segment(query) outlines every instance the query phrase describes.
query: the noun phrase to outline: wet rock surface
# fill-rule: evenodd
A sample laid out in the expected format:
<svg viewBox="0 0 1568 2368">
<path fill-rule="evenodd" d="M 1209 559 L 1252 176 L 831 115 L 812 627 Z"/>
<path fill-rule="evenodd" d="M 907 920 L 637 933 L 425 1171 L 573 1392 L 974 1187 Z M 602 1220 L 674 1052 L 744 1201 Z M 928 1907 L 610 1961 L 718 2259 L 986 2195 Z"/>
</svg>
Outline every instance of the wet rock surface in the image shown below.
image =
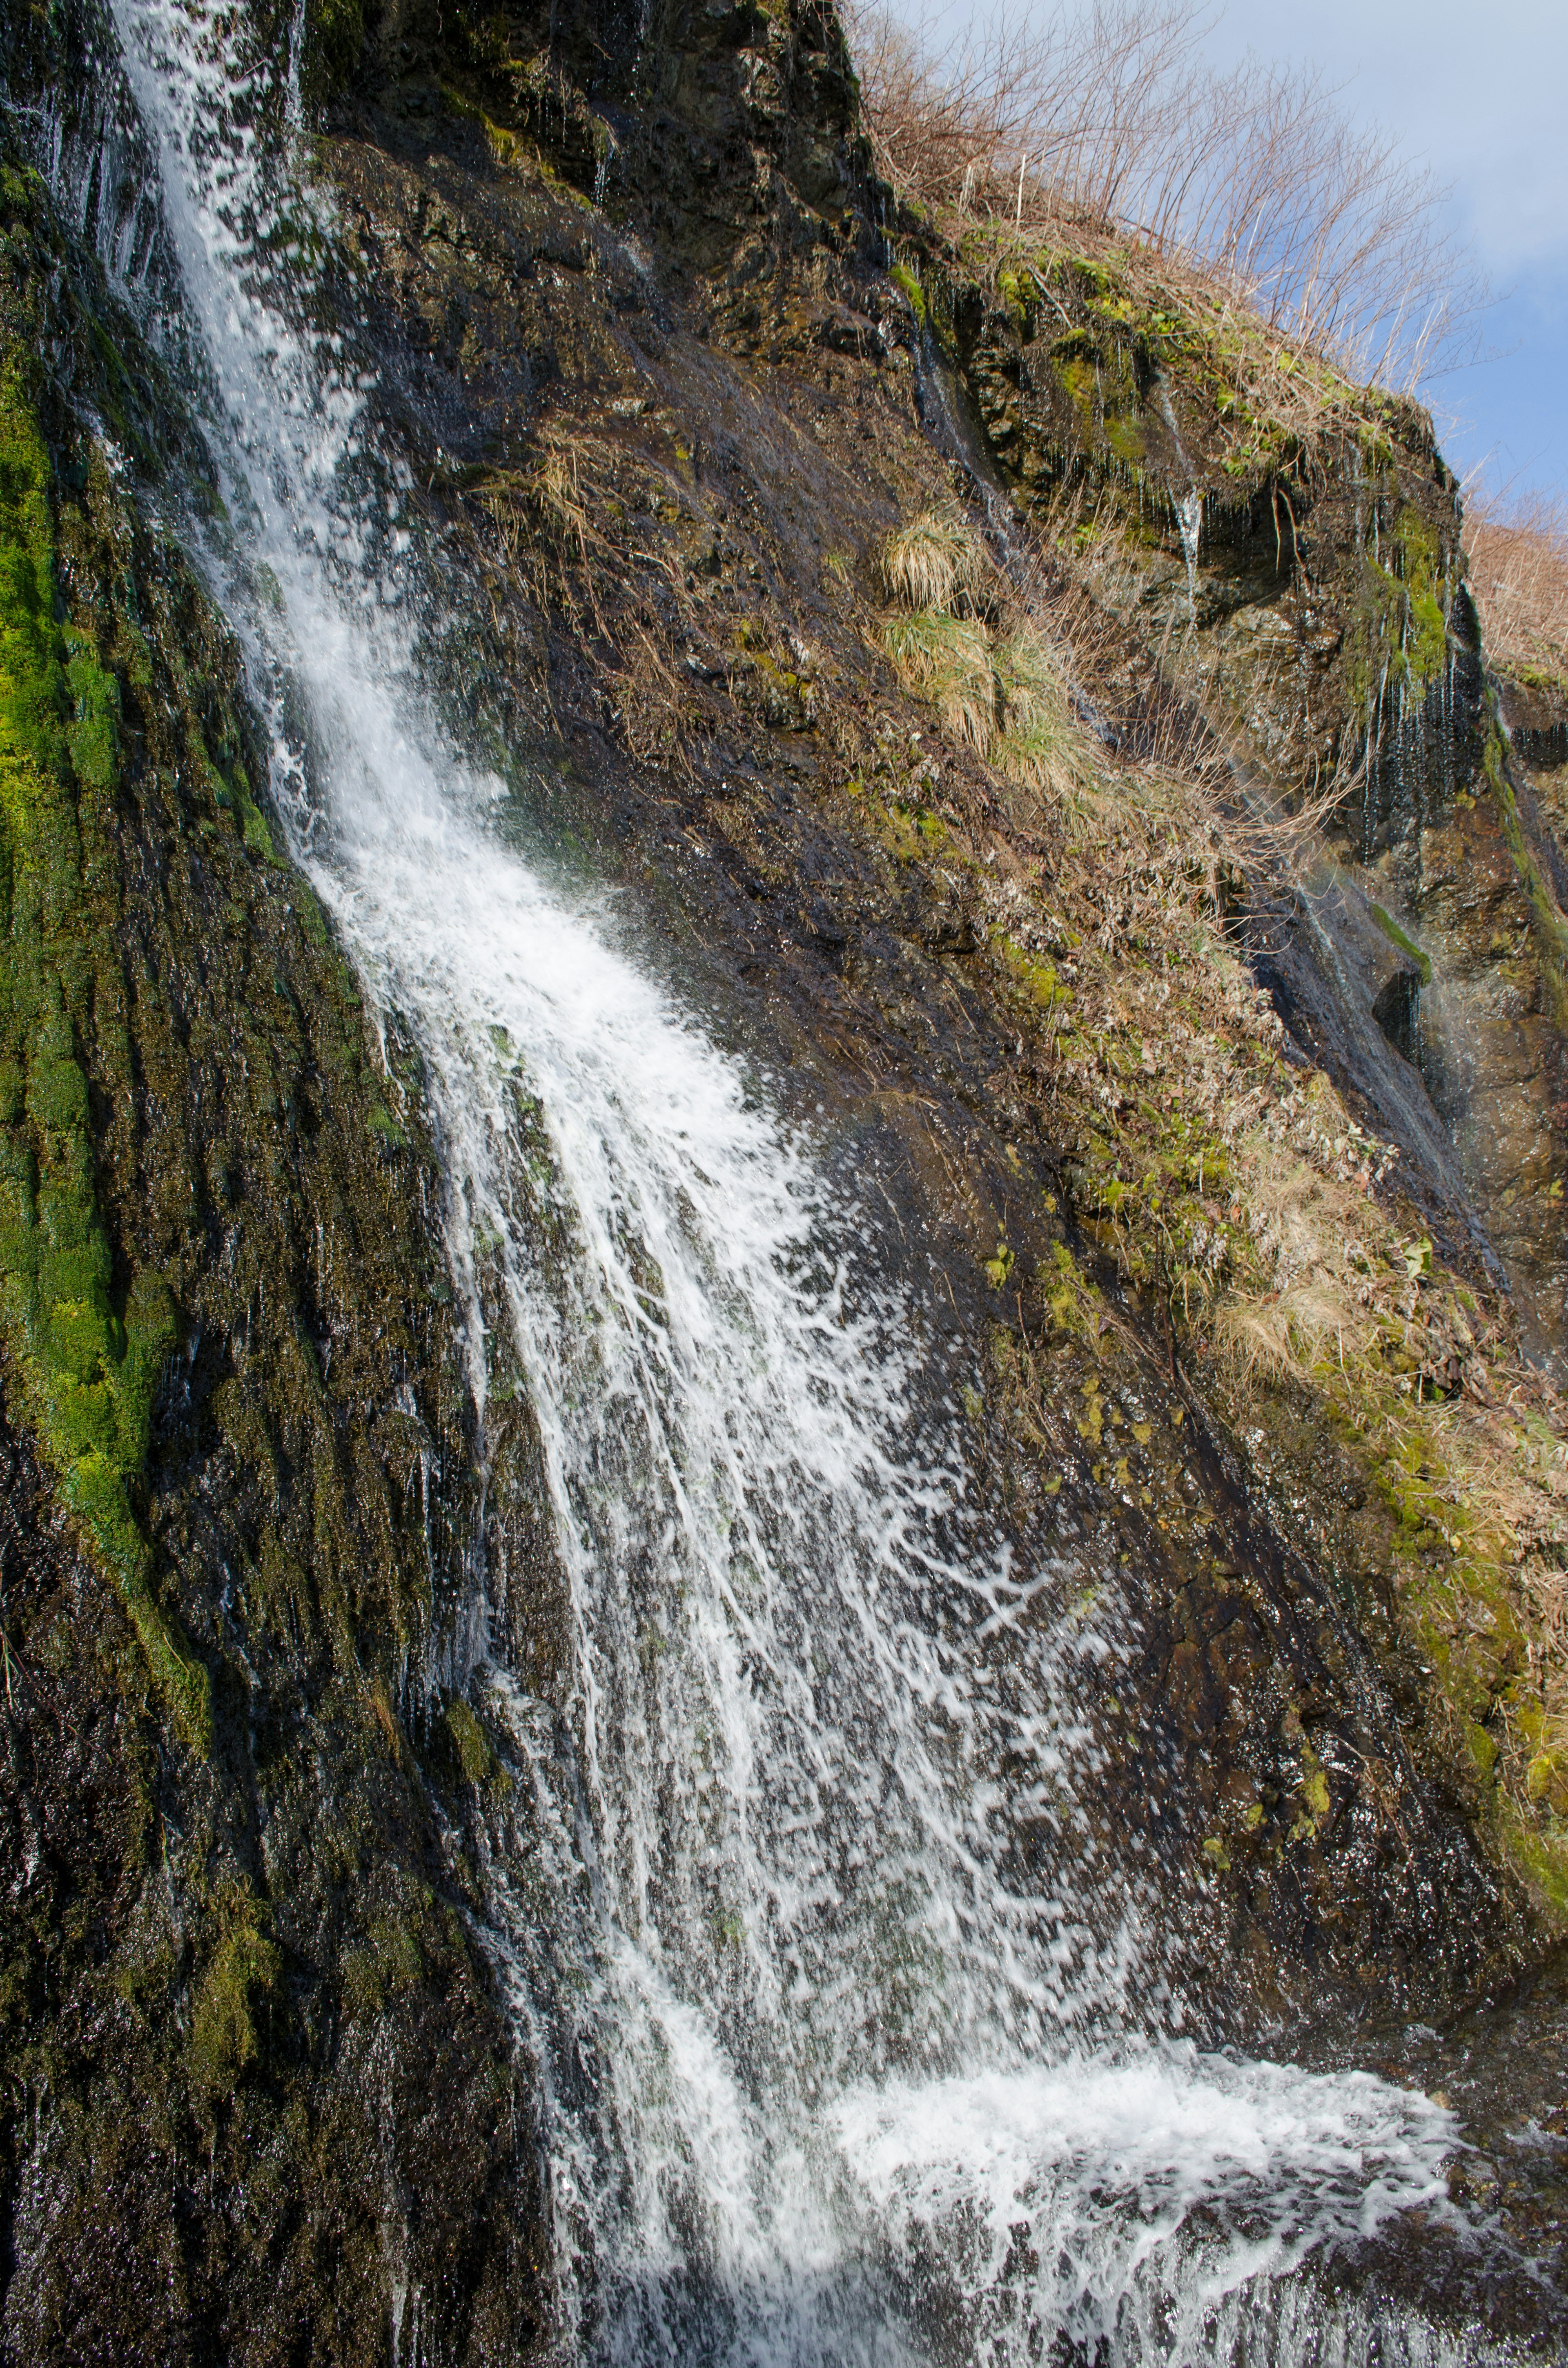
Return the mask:
<svg viewBox="0 0 1568 2368">
<path fill-rule="evenodd" d="M 1072 1861 L 1112 1919 L 1131 1881 L 1148 1910 L 1151 1982 L 1211 2041 L 1297 2032 L 1388 2010 L 1388 2064 L 1491 2097 L 1458 2192 L 1527 2163 L 1506 2231 L 1528 2251 L 1554 2236 L 1556 1974 L 1467 2023 L 1455 2009 L 1539 1948 L 1556 1895 L 1502 1840 L 1493 1770 L 1506 1691 L 1526 1671 L 1518 1603 L 1499 1593 L 1483 1646 L 1446 1635 L 1466 1675 L 1461 1723 L 1412 1609 L 1413 1533 L 1435 1589 L 1451 1550 L 1367 1460 L 1352 1390 L 1326 1411 L 1322 1381 L 1242 1387 L 1178 1334 L 1176 1271 L 1132 1264 L 1103 1114 L 1162 1142 L 1189 1117 L 1159 1097 L 1178 1010 L 1195 1069 L 1297 1122 L 1315 1066 L 1405 1163 L 1386 1196 L 1483 1294 L 1499 1261 L 1555 1338 L 1559 1234 L 1540 1223 L 1560 1170 L 1554 958 L 1478 767 L 1487 726 L 1463 619 L 1403 705 L 1371 680 L 1378 634 L 1396 647 L 1454 609 L 1460 520 L 1424 421 L 1396 405 L 1313 475 L 1278 455 L 1227 472 L 1201 397 L 1083 302 L 1066 336 L 1027 298 L 954 307 L 952 356 L 1001 472 L 1038 529 L 1064 488 L 1139 509 L 1096 595 L 1245 745 L 1249 763 L 1299 790 L 1364 746 L 1365 783 L 1336 870 L 1284 910 L 1227 913 L 1223 891 L 1193 911 L 1215 944 L 1198 985 L 1176 972 L 1129 865 L 1085 865 L 1055 816 L 1005 786 L 905 693 L 879 642 L 874 553 L 881 535 L 925 505 L 969 498 L 925 426 L 919 323 L 860 205 L 858 145 L 841 34 L 815 10 L 662 17 L 313 19 L 323 174 L 344 243 L 332 284 L 460 620 L 428 652 L 452 717 L 505 775 L 519 835 L 617 886 L 648 959 L 807 1117 L 874 1217 L 864 1256 L 916 1295 L 934 1393 L 959 1389 L 977 1494 L 996 1528 L 1054 1574 L 1028 1616 L 1069 1620 L 1085 1590 L 1114 1605 L 1119 1647 L 1092 1710 L 1102 1774 L 1082 1816 L 1045 1816 L 1016 1838 L 1021 1880 Z M 447 1317 L 422 1081 L 394 1034 L 381 1043 L 310 891 L 278 858 L 255 799 L 265 753 L 236 660 L 137 499 L 96 474 L 81 413 L 91 374 L 38 397 L 53 456 L 62 601 L 122 688 L 121 765 L 106 842 L 129 1041 L 80 1032 L 103 1218 L 118 1263 L 169 1277 L 180 1343 L 163 1377 L 135 1508 L 155 1558 L 159 1600 L 209 1672 L 213 1748 L 192 1752 L 163 1720 L 111 1581 L 83 1557 L 18 1420 L 8 1435 L 6 2335 L 20 2359 L 381 2359 L 390 2294 L 434 2360 L 536 2357 L 547 2340 L 550 2270 L 525 2070 L 477 1942 L 489 1832 L 506 1827 L 517 1752 L 488 1716 L 447 1696 L 442 1670 L 483 1547 L 507 1662 L 548 1712 L 563 1682 L 559 1582 L 540 1514 L 537 1441 L 524 1403 L 493 1414 L 482 1443 Z M 1460 1338 L 1436 1320 L 1406 1360 L 1422 1388 L 1484 1393 L 1486 1321 Z M 1206 1242 L 1235 1218 L 1217 1142 L 1200 1128 L 1165 1189 L 1200 1211 Z M 1093 963 L 1137 983 L 1146 1011 L 1096 1019 Z M 10 295 L 13 336 L 42 320 L 24 267 Z M 1549 793 L 1522 826 L 1551 872 Z M 1405 555 L 1369 577 L 1373 518 Z M 1205 497 L 1198 540 L 1183 547 L 1180 487 Z"/>
<path fill-rule="evenodd" d="M 472 1783 L 437 1682 L 482 1508 L 472 1423 L 424 1212 L 439 1187 L 406 1056 L 369 1030 L 358 990 L 307 883 L 280 856 L 254 790 L 267 780 L 266 744 L 240 688 L 240 660 L 172 537 L 129 495 L 76 412 L 100 367 L 83 314 L 113 307 L 81 257 L 82 294 L 53 279 L 56 231 L 35 187 L 16 172 L 6 181 L 8 423 L 27 384 L 45 440 L 9 448 L 11 500 L 18 450 L 49 452 L 54 552 L 33 553 L 35 614 L 67 644 L 98 729 L 73 734 L 51 794 L 7 806 L 6 1027 L 31 1068 L 48 1026 L 82 1079 L 93 1147 L 84 1175 L 111 1312 L 154 1273 L 167 1292 L 168 1333 L 118 1531 L 83 1512 L 84 1441 L 46 1395 L 51 1333 L 17 1326 L 17 1202 L 7 1202 L 7 1420 L 0 1557 L 4 1627 L 3 2347 L 7 2360 L 381 2359 L 391 2293 L 475 2357 L 525 2354 L 548 2310 L 529 2115 L 486 1964 L 470 1932 L 459 1831 Z M 7 1186 L 42 1172 L 40 1229 L 61 1235 L 59 1119 L 10 1093 Z M 134 434 L 156 370 L 120 316 L 119 417 Z M 8 665 L 29 581 L 8 545 Z M 86 1316 L 60 1281 L 51 1338 Z M 15 342 L 23 331 L 52 367 L 28 376 Z M 138 438 L 150 494 L 158 446 Z"/>
</svg>

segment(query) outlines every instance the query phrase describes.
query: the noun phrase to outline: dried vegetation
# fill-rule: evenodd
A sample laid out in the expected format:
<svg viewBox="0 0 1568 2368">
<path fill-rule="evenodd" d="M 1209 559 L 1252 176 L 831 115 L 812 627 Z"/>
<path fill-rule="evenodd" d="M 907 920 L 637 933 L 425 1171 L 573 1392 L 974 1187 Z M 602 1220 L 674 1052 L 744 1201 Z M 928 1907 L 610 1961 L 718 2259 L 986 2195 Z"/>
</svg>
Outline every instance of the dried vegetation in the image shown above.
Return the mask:
<svg viewBox="0 0 1568 2368">
<path fill-rule="evenodd" d="M 1448 1267 L 1400 1186 L 1396 1155 L 1357 1123 L 1327 1079 L 1289 1057 L 1280 1023 L 1228 939 L 1223 875 L 1204 869 L 1193 822 L 1202 804 L 1191 776 L 1138 773 L 1138 795 L 1115 797 L 1115 825 L 1098 840 L 991 887 L 994 957 L 1013 984 L 1024 1041 L 1058 1133 L 1073 1145 L 1065 1178 L 1083 1235 L 1165 1328 L 1171 1369 L 1197 1376 L 1252 1444 L 1259 1481 L 1295 1505 L 1325 1440 L 1358 1472 L 1374 1529 L 1347 1541 L 1329 1522 L 1314 1543 L 1327 1562 L 1381 1565 L 1392 1579 L 1406 1635 L 1433 1677 L 1435 1714 L 1451 1764 L 1468 1771 L 1507 1850 L 1559 1916 L 1568 1906 L 1568 1407 L 1520 1355 L 1507 1307 L 1478 1280 Z M 1052 1336 L 1096 1344 L 1120 1328 L 1100 1269 L 1060 1257 L 1036 1279 Z"/>
<path fill-rule="evenodd" d="M 1044 234 L 1073 245 L 1085 234 L 1112 235 L 1196 271 L 1293 347 L 1321 349 L 1360 379 L 1412 386 L 1433 359 L 1461 342 L 1483 296 L 1478 281 L 1441 224 L 1438 190 L 1429 173 L 1404 162 L 1392 135 L 1357 127 L 1322 74 L 1249 57 L 1228 73 L 1212 68 L 1201 52 L 1210 17 L 1193 0 L 1148 10 L 1125 0 L 1098 0 L 1091 9 L 1040 16 L 994 12 L 941 45 L 886 7 L 862 7 L 851 18 L 856 57 L 880 167 L 900 199 L 936 216 L 950 234 L 968 222 L 1008 226 L 1038 247 Z"/>
<path fill-rule="evenodd" d="M 1289 882 L 1321 815 L 1280 814 L 1256 801 L 1200 719 L 1157 687 L 1142 706 L 1117 705 L 1115 634 L 1062 560 L 1038 560 L 1024 585 L 960 551 L 953 515 L 921 516 L 888 538 L 877 558 L 878 584 L 908 598 L 947 588 L 951 609 L 884 610 L 880 635 L 910 694 L 935 708 L 945 735 L 985 759 L 1006 819 L 1000 837 L 927 788 L 885 800 L 889 843 L 940 839 L 943 863 L 970 863 L 986 912 L 985 957 L 1017 1019 L 1020 1060 L 1070 1156 L 1064 1178 L 1083 1236 L 1165 1327 L 1171 1369 L 1200 1376 L 1269 1464 L 1283 1500 L 1301 1499 L 1301 1465 L 1328 1439 L 1359 1473 L 1382 1543 L 1319 1538 L 1324 1555 L 1375 1556 L 1392 1578 L 1409 1640 L 1435 1678 L 1435 1713 L 1449 1765 L 1467 1770 L 1506 1849 L 1559 1915 L 1568 1900 L 1568 1408 L 1521 1356 L 1507 1309 L 1478 1277 L 1449 1269 L 1400 1185 L 1396 1153 L 1359 1126 L 1326 1078 L 1291 1060 L 1278 1019 L 1241 960 L 1230 921 L 1251 886 Z M 1104 1266 L 1065 1255 L 1027 1279 L 1006 1239 L 984 1246 L 987 1274 L 1010 1299 L 1029 1284 L 1050 1333 L 1095 1349 L 1127 1332 L 1104 1290 Z M 943 572 L 910 572 L 904 554 L 941 543 Z M 1045 745 L 1038 768 L 1026 758 L 1036 730 Z"/>
<path fill-rule="evenodd" d="M 1474 497 L 1468 505 L 1466 539 L 1471 586 L 1481 613 L 1484 643 L 1492 662 L 1528 683 L 1568 690 L 1568 507 L 1542 494 Z"/>
<path fill-rule="evenodd" d="M 1397 1160 L 1289 1050 L 1237 948 L 1236 917 L 1250 891 L 1285 884 L 1314 817 L 1278 814 L 1255 794 L 1213 734 L 1150 666 L 1129 671 L 1127 643 L 1062 547 L 1001 545 L 953 492 L 912 501 L 903 521 L 853 551 L 824 551 L 810 601 L 790 595 L 789 569 L 756 513 L 689 470 L 680 446 L 655 424 L 548 434 L 534 468 L 466 488 L 483 540 L 526 570 L 543 612 L 564 615 L 614 695 L 607 727 L 702 790 L 704 842 L 722 836 L 758 892 L 792 889 L 796 863 L 767 793 L 751 794 L 725 752 L 766 729 L 772 772 L 793 765 L 884 874 L 888 897 L 969 916 L 950 935 L 1018 1048 L 1005 1092 L 1036 1110 L 1040 1139 L 1063 1147 L 1068 1236 L 1037 1272 L 1006 1238 L 975 1243 L 1006 1328 L 1055 1388 L 1066 1360 L 1158 1353 L 1230 1414 L 1283 1507 L 1328 1496 L 1303 1470 L 1326 1440 L 1348 1461 L 1367 1507 L 1352 1542 L 1325 1532 L 1313 1550 L 1392 1582 L 1405 1634 L 1432 1678 L 1448 1766 L 1468 1770 L 1506 1847 L 1560 1913 L 1568 1913 L 1568 1641 L 1564 1630 L 1568 1427 L 1555 1396 L 1519 1360 L 1506 1309 L 1473 1277 L 1449 1268 L 1400 1186 Z"/>
</svg>

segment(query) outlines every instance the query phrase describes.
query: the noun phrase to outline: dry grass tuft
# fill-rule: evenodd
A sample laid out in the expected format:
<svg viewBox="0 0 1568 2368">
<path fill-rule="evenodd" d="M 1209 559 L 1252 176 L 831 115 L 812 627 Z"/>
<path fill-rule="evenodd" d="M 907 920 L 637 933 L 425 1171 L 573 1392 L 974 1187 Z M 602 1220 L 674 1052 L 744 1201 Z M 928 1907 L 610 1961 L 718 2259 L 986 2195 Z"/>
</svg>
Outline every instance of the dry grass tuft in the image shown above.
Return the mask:
<svg viewBox="0 0 1568 2368">
<path fill-rule="evenodd" d="M 914 610 L 947 610 L 962 596 L 973 596 L 995 571 L 988 552 L 956 503 L 925 510 L 910 523 L 885 537 L 877 556 L 878 574 L 887 599 Z"/>
<path fill-rule="evenodd" d="M 983 757 L 989 753 L 996 734 L 997 688 L 989 639 L 983 626 L 933 608 L 887 616 L 882 624 L 882 644 L 906 689 L 936 705 L 944 730 Z"/>
<path fill-rule="evenodd" d="M 1041 628 L 1027 615 L 993 630 L 984 620 L 1017 602 L 1006 589 L 983 541 L 955 503 L 926 510 L 885 538 L 878 555 L 878 571 L 886 595 L 903 605 L 882 617 L 881 641 L 905 689 L 936 706 L 944 731 L 993 765 L 1006 780 L 1070 811 L 1081 811 L 1095 792 L 1094 738 L 1078 719 L 1062 656 L 1050 649 Z"/>
<path fill-rule="evenodd" d="M 1301 1157 L 1256 1137 L 1240 1147 L 1237 1168 L 1246 1180 L 1239 1203 L 1255 1258 L 1273 1285 L 1266 1291 L 1235 1290 L 1216 1306 L 1211 1323 L 1215 1349 L 1238 1379 L 1249 1383 L 1262 1377 L 1301 1379 L 1326 1364 L 1345 1367 L 1366 1353 L 1374 1334 L 1374 1264 L 1360 1239 L 1369 1219 L 1366 1201 Z"/>
<path fill-rule="evenodd" d="M 1491 662 L 1525 678 L 1542 676 L 1568 685 L 1568 506 L 1536 493 L 1477 498 L 1469 503 L 1466 537 L 1471 586 L 1481 615 L 1484 645 Z"/>
<path fill-rule="evenodd" d="M 1000 732 L 991 756 L 995 767 L 1009 781 L 1040 793 L 1068 812 L 1082 814 L 1095 800 L 1097 785 L 1093 759 L 1094 743 L 1077 716 L 1066 674 L 1036 629 L 1027 626 L 1015 631 L 996 646 L 994 660 L 1000 706 Z"/>
</svg>

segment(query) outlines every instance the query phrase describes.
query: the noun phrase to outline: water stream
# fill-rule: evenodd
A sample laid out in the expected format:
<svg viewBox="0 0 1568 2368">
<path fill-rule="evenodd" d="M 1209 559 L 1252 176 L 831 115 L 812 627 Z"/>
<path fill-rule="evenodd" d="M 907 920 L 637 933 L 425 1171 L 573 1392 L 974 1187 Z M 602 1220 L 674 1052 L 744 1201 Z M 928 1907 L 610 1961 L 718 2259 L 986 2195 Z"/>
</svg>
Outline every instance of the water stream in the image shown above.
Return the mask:
<svg viewBox="0 0 1568 2368">
<path fill-rule="evenodd" d="M 1155 383 L 1156 402 L 1172 439 L 1176 460 L 1187 481 L 1187 491 L 1176 498 L 1175 505 L 1186 566 L 1189 626 L 1196 629 L 1197 569 L 1202 533 L 1204 497 L 1197 484 L 1165 381 L 1160 377 Z"/>
<path fill-rule="evenodd" d="M 210 396 L 232 533 L 205 544 L 210 582 L 246 648 L 255 696 L 274 727 L 273 792 L 299 860 L 331 909 L 372 999 L 418 1042 L 447 1175 L 446 1235 L 477 1406 L 521 1387 L 537 1417 L 572 1641 L 563 1700 L 544 1705 L 507 1669 L 482 1567 L 455 1633 L 432 1640 L 422 1681 L 471 1686 L 511 1738 L 526 1784 L 492 1828 L 483 1929 L 540 2095 L 560 2283 L 561 2354 L 611 2362 L 881 2362 L 1038 2361 L 1059 2338 L 1104 2361 L 1449 2357 L 1393 2307 L 1315 2305 L 1292 2273 L 1416 2204 L 1442 2206 L 1453 2123 L 1437 2104 L 1375 2079 L 1207 2056 L 1182 2039 L 1139 1914 L 1149 1871 L 1096 1861 L 1079 1804 L 1095 1772 L 1084 1702 L 1116 1647 L 1115 1574 L 1054 1564 L 1021 1568 L 968 1510 L 960 1437 L 916 1304 L 870 1282 L 857 1248 L 873 1220 L 833 1193 L 767 1087 L 672 996 L 605 895 L 529 853 L 514 799 L 454 746 L 423 685 L 433 577 L 373 427 L 366 381 L 335 332 L 313 326 L 301 198 L 256 132 L 227 19 L 170 0 L 113 0 L 130 83 L 160 167 L 164 222 Z M 417 2299 L 399 2291 L 393 2351 L 416 2357 Z"/>
</svg>

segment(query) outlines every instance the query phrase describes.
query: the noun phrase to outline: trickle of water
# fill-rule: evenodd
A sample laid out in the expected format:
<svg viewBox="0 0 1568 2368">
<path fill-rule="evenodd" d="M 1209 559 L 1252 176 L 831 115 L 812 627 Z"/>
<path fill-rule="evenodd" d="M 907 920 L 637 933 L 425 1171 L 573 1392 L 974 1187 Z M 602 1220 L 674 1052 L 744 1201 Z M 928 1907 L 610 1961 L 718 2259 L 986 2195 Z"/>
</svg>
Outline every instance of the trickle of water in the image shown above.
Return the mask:
<svg viewBox="0 0 1568 2368">
<path fill-rule="evenodd" d="M 1203 514 L 1203 496 L 1195 487 L 1178 499 L 1176 507 L 1187 572 L 1190 625 L 1196 627 L 1196 608 L 1197 565 L 1200 543 Z"/>
<path fill-rule="evenodd" d="M 220 415 L 211 424 L 236 539 L 209 562 L 275 730 L 274 791 L 299 860 L 333 911 L 372 996 L 418 1039 L 447 1172 L 446 1235 L 477 1406 L 521 1385 L 536 1415 L 573 1637 L 569 1698 L 544 1706 L 506 1668 L 480 1570 L 462 1637 L 431 1641 L 427 1669 L 482 1690 L 526 1780 L 490 1829 L 484 1927 L 543 2105 L 566 2341 L 612 2362 L 854 2362 L 1033 2359 L 1056 2328 L 1123 2360 L 1231 2355 L 1220 2321 L 1319 2248 L 1439 2196 L 1449 2116 L 1381 2082 L 1210 2059 L 1142 2030 L 1159 1972 L 1144 1961 L 1139 1868 L 1097 1858 L 1081 1803 L 1094 1755 L 1081 1707 L 1119 1633 L 1114 1574 L 1085 1565 L 1017 1566 L 967 1511 L 959 1426 L 923 1353 L 920 1306 L 860 1281 L 854 1247 L 871 1219 L 834 1196 L 763 1090 L 622 947 L 613 906 L 518 854 L 513 802 L 453 746 L 420 687 L 420 556 L 348 359 L 304 324 L 302 246 L 281 267 L 273 225 L 287 169 L 254 133 L 227 19 L 191 0 L 113 0 L 130 77 L 160 159 L 165 215 Z"/>
<path fill-rule="evenodd" d="M 1204 506 L 1203 495 L 1197 485 L 1166 383 L 1161 377 L 1155 381 L 1156 400 L 1172 439 L 1177 461 L 1187 483 L 1187 491 L 1176 497 L 1175 505 L 1187 573 L 1190 627 L 1197 628 L 1196 603 L 1197 566 L 1200 545 Z"/>
<path fill-rule="evenodd" d="M 294 0 L 289 35 L 286 87 L 286 127 L 290 136 L 298 136 L 303 126 L 302 78 L 307 26 L 306 0 Z"/>
<path fill-rule="evenodd" d="M 608 126 L 602 126 L 596 165 L 594 201 L 595 206 L 602 209 L 607 200 L 612 170 L 619 158 L 619 142 Z"/>
</svg>

